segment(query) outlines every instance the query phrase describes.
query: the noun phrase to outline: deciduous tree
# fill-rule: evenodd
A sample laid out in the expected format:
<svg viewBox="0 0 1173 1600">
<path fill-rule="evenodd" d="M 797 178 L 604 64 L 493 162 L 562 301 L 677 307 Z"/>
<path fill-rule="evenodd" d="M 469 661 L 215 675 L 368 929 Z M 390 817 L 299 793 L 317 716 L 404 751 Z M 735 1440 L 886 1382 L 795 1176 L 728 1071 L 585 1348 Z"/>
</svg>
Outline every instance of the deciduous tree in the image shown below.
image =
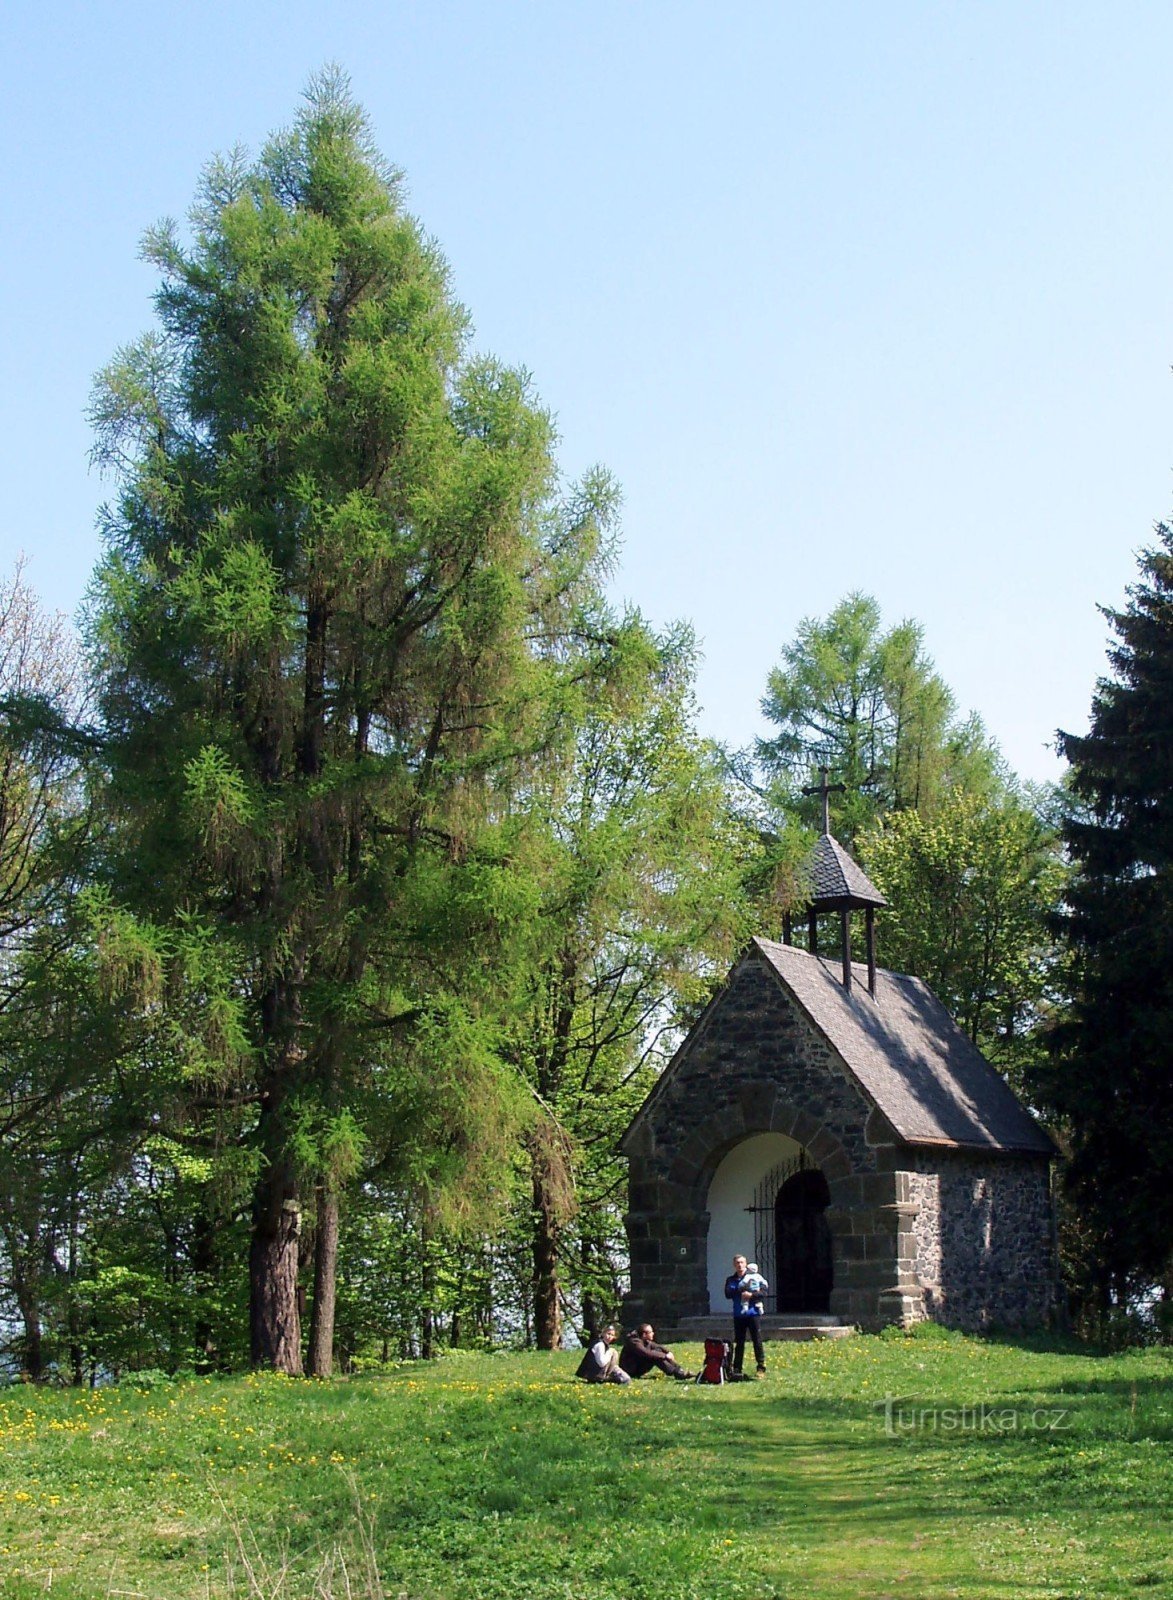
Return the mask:
<svg viewBox="0 0 1173 1600">
<path fill-rule="evenodd" d="M 692 693 L 695 648 L 689 631 L 679 628 L 661 639 L 645 634 L 641 650 L 629 649 L 626 671 L 592 697 L 571 751 L 546 763 L 519 803 L 536 834 L 542 889 L 534 914 L 532 965 L 510 1050 L 542 1108 L 529 1133 L 535 1341 L 540 1348 L 557 1348 L 561 1340 L 561 1299 L 570 1281 L 587 1285 L 612 1273 L 607 1249 L 626 1175 L 616 1141 L 651 1086 L 682 1011 L 696 1009 L 751 928 L 741 874 L 746 838 L 731 814 L 718 752 L 695 735 Z"/>
<path fill-rule="evenodd" d="M 1020 1075 L 1038 1036 L 1039 1021 L 1052 1009 L 1057 969 L 1051 921 L 1062 892 L 1064 870 L 1055 836 L 1042 824 L 1029 798 L 1010 789 L 993 796 L 952 791 L 929 816 L 913 810 L 893 811 L 858 841 L 862 860 L 890 904 L 880 917 L 883 965 L 922 977 L 974 1040 L 1003 1068 Z"/>
</svg>

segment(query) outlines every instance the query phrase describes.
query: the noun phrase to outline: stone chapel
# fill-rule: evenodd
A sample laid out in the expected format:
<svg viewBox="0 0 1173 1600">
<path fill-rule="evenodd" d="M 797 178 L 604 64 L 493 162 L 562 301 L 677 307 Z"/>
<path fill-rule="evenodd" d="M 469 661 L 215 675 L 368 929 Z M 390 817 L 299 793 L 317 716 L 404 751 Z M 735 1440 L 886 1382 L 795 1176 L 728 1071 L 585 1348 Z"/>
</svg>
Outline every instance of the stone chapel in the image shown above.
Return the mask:
<svg viewBox="0 0 1173 1600">
<path fill-rule="evenodd" d="M 926 1318 L 966 1330 L 1043 1325 L 1055 1312 L 1058 1282 L 1050 1139 L 922 981 L 875 966 L 875 915 L 886 902 L 829 830 L 824 774 L 824 828 L 812 861 L 806 950 L 792 945 L 789 920 L 782 943 L 753 939 L 658 1081 L 621 1141 L 629 1162 L 630 1292 L 623 1305 L 626 1326 L 649 1319 L 663 1335 L 681 1339 L 724 1329 L 729 1314 L 722 1287 L 735 1253 L 756 1261 L 768 1280 L 766 1337 L 913 1323 Z M 866 919 L 866 964 L 851 961 L 850 918 L 861 911 Z M 830 960 L 819 953 L 819 930 L 831 915 L 839 922 L 839 954 Z"/>
</svg>

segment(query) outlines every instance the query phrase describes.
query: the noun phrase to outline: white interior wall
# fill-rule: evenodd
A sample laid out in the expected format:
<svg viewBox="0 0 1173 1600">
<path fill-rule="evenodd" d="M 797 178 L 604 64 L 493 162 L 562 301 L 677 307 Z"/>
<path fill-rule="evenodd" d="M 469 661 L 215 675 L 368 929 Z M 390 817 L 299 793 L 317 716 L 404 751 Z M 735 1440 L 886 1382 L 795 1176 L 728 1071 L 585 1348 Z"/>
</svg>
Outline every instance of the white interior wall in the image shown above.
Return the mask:
<svg viewBox="0 0 1173 1600">
<path fill-rule="evenodd" d="M 779 1133 L 763 1133 L 748 1137 L 728 1152 L 717 1168 L 710 1183 L 707 1206 L 710 1217 L 707 1250 L 707 1268 L 710 1311 L 714 1313 L 729 1310 L 731 1305 L 723 1296 L 724 1283 L 731 1270 L 734 1255 L 743 1254 L 752 1260 L 754 1247 L 753 1219 L 748 1210 L 753 1205 L 755 1188 L 773 1167 L 797 1157 L 800 1148 L 795 1140 Z M 763 1273 L 770 1280 L 774 1270 L 774 1263 L 758 1263 Z"/>
</svg>

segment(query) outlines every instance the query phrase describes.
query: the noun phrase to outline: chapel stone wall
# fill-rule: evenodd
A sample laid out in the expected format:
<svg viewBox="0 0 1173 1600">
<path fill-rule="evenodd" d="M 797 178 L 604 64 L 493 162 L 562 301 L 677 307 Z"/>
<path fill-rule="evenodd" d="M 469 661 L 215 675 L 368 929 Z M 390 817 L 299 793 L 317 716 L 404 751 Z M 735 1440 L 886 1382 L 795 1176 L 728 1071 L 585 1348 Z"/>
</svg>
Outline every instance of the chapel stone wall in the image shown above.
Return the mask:
<svg viewBox="0 0 1173 1600">
<path fill-rule="evenodd" d="M 706 1199 L 711 1176 L 727 1150 L 750 1134 L 777 1130 L 796 1139 L 828 1178 L 834 1270 L 831 1313 L 866 1328 L 917 1320 L 925 1313 L 916 1270 L 915 1217 L 905 1153 L 889 1127 L 873 1109 L 835 1051 L 792 1004 L 761 958 L 750 954 L 735 968 L 724 990 L 624 1142 L 630 1162 L 628 1229 L 631 1254 L 631 1289 L 623 1310 L 627 1325 L 645 1318 L 662 1327 L 708 1312 Z"/>
<path fill-rule="evenodd" d="M 924 1292 L 926 1314 L 934 1320 L 967 1331 L 1038 1326 L 1053 1320 L 1058 1301 L 1058 1269 L 1048 1162 L 1045 1157 L 946 1151 L 911 1154 L 910 1197 L 916 1208 L 914 1223 L 917 1275 Z"/>
</svg>

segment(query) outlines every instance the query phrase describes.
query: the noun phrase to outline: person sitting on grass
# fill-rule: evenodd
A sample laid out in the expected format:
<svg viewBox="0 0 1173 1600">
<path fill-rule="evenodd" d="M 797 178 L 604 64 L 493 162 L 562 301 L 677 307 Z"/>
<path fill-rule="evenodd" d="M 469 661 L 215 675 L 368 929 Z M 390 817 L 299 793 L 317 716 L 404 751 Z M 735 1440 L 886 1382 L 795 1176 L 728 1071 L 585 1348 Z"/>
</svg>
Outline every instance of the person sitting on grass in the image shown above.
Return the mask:
<svg viewBox="0 0 1173 1600">
<path fill-rule="evenodd" d="M 619 1359 L 620 1368 L 634 1378 L 640 1378 L 648 1375 L 656 1369 L 679 1381 L 690 1380 L 693 1375 L 677 1362 L 670 1351 L 655 1342 L 655 1331 L 651 1324 L 644 1323 L 626 1336 Z"/>
<path fill-rule="evenodd" d="M 617 1336 L 615 1326 L 609 1325 L 602 1329 L 599 1338 L 588 1347 L 576 1372 L 576 1376 L 592 1383 L 610 1382 L 620 1384 L 631 1383 L 630 1375 L 620 1367 L 617 1353 L 611 1348 Z"/>
</svg>

